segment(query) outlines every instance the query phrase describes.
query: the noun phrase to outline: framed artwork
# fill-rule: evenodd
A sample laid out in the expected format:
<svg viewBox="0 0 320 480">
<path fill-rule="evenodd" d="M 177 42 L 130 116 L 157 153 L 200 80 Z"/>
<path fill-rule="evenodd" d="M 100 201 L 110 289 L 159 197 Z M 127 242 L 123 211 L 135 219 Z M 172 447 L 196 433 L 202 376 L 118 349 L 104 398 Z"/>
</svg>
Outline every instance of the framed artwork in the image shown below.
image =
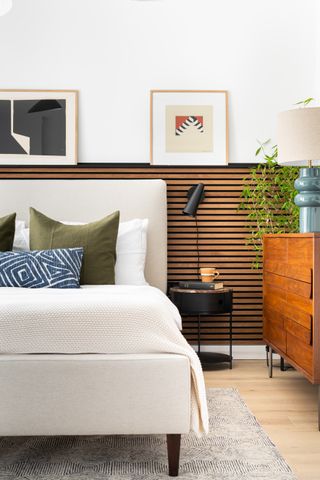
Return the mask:
<svg viewBox="0 0 320 480">
<path fill-rule="evenodd" d="M 69 165 L 77 163 L 77 128 L 78 124 L 77 117 L 78 91 L 20 90 L 0 90 L 0 165 Z"/>
<path fill-rule="evenodd" d="M 226 165 L 228 161 L 228 116 L 227 112 L 228 102 L 227 91 L 209 90 L 200 91 L 196 90 L 152 90 L 150 101 L 150 125 L 151 129 L 150 162 L 155 165 Z"/>
</svg>

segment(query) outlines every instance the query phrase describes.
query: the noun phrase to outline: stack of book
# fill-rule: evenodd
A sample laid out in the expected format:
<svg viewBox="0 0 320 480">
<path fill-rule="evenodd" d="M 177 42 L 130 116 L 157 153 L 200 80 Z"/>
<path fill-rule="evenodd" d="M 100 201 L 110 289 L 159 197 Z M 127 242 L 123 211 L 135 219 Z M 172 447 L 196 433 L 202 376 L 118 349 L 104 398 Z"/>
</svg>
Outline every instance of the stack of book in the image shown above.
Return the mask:
<svg viewBox="0 0 320 480">
<path fill-rule="evenodd" d="M 211 282 L 191 281 L 180 281 L 179 284 L 179 288 L 184 289 L 206 290 L 216 290 L 223 289 L 223 282 Z"/>
</svg>

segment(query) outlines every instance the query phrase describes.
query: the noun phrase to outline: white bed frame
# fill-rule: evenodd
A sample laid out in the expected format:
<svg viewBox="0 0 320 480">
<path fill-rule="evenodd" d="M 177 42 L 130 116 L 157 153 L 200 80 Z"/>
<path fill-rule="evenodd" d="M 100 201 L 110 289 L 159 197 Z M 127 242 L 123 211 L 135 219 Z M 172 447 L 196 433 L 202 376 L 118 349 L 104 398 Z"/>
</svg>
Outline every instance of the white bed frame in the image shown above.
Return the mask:
<svg viewBox="0 0 320 480">
<path fill-rule="evenodd" d="M 2 354 L 0 358 L 0 436 L 48 435 L 167 434 L 169 475 L 178 476 L 180 443 L 181 434 L 190 432 L 190 366 L 187 357 L 172 354 L 124 355 L 99 354 L 94 355 L 10 355 Z M 121 213 L 121 219 L 149 218 L 146 276 L 149 283 L 165 292 L 167 280 L 167 227 L 166 184 L 161 180 L 0 180 L 0 217 L 17 211 L 17 219 L 28 221 L 28 208 L 32 206 L 55 219 L 68 221 L 94 221 L 118 209 Z"/>
</svg>

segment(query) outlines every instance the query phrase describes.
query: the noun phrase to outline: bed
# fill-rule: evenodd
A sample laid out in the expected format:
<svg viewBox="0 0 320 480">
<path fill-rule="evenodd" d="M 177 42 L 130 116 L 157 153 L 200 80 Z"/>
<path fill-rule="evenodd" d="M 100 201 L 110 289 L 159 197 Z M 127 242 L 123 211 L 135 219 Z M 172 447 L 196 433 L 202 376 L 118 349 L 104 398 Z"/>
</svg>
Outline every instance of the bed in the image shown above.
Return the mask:
<svg viewBox="0 0 320 480">
<path fill-rule="evenodd" d="M 162 347 L 161 343 L 153 349 L 151 336 L 130 352 L 130 346 L 112 348 L 107 335 L 103 337 L 98 326 L 83 314 L 83 339 L 74 339 L 75 349 L 68 344 L 62 349 L 62 338 L 49 337 L 51 342 L 42 348 L 34 339 L 41 339 L 42 331 L 32 330 L 33 348 L 13 343 L 29 336 L 16 335 L 17 331 L 28 332 L 20 324 L 15 324 L 16 314 L 11 314 L 13 306 L 21 302 L 21 310 L 25 315 L 34 297 L 25 298 L 26 291 L 10 299 L 16 293 L 2 290 L 0 322 L 1 334 L 0 347 L 0 436 L 40 435 L 167 434 L 169 475 L 177 476 L 179 467 L 180 437 L 192 429 L 200 434 L 208 429 L 203 378 L 200 365 L 182 337 L 171 323 L 168 328 L 172 335 L 172 348 Z M 158 328 L 159 316 L 174 315 L 169 302 L 161 292 L 166 292 L 167 278 L 167 220 L 165 183 L 160 180 L 2 180 L 0 184 L 0 216 L 17 211 L 17 219 L 28 220 L 28 207 L 32 206 L 57 219 L 63 218 L 78 222 L 94 221 L 117 209 L 121 211 L 121 219 L 149 218 L 148 243 L 145 273 L 149 286 L 136 290 L 132 287 L 108 287 L 95 298 L 101 298 L 102 309 L 109 308 L 117 292 L 128 300 L 125 308 L 128 313 L 134 304 L 141 305 L 143 297 L 149 299 L 148 310 L 155 313 L 148 318 Z M 50 304 L 52 292 L 38 290 L 34 309 L 38 307 L 40 295 L 44 296 L 44 303 Z M 95 302 L 89 289 L 83 289 L 80 299 L 89 299 L 80 313 L 88 311 L 88 302 Z M 128 339 L 133 331 L 128 317 L 127 322 L 131 329 L 123 330 L 124 339 Z M 158 314 L 157 300 L 162 295 L 163 311 Z M 99 337 L 106 343 L 95 346 L 92 342 Z M 33 328 L 47 328 L 44 320 Z M 10 327 L 15 333 L 9 336 Z M 60 304 L 68 304 L 68 298 Z M 79 347 L 82 340 L 87 343 Z M 120 336 L 116 330 L 115 339 Z M 110 313 L 110 321 L 114 321 Z"/>
</svg>

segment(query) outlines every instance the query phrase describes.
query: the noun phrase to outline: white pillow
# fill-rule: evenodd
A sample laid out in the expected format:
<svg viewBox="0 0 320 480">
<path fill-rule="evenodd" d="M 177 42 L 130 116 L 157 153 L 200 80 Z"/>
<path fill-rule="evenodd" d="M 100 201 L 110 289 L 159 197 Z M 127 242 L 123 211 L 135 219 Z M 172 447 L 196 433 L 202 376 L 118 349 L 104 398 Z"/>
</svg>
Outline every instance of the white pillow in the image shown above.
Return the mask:
<svg viewBox="0 0 320 480">
<path fill-rule="evenodd" d="M 29 242 L 27 238 L 27 242 L 24 234 L 25 228 L 25 222 L 23 221 L 17 220 L 15 223 L 15 233 L 14 237 L 13 250 L 16 251 L 22 251 L 30 248 L 28 246 Z"/>
<path fill-rule="evenodd" d="M 145 279 L 144 273 L 147 248 L 147 237 L 148 219 L 136 219 L 126 222 L 120 222 L 116 248 L 116 252 L 117 256 L 115 268 L 115 283 L 119 285 L 148 285 Z"/>
<path fill-rule="evenodd" d="M 147 248 L 147 237 L 148 219 L 135 219 L 125 222 L 120 222 L 116 247 L 116 254 L 117 256 L 115 268 L 115 284 L 120 285 L 148 285 L 145 279 L 144 272 Z M 15 239 L 14 249 L 22 250 L 26 251 L 30 250 L 29 241 L 29 229 L 21 227 L 21 231 L 18 237 L 19 241 Z M 63 221 L 62 223 L 72 225 L 80 225 L 84 223 L 76 222 Z"/>
</svg>

